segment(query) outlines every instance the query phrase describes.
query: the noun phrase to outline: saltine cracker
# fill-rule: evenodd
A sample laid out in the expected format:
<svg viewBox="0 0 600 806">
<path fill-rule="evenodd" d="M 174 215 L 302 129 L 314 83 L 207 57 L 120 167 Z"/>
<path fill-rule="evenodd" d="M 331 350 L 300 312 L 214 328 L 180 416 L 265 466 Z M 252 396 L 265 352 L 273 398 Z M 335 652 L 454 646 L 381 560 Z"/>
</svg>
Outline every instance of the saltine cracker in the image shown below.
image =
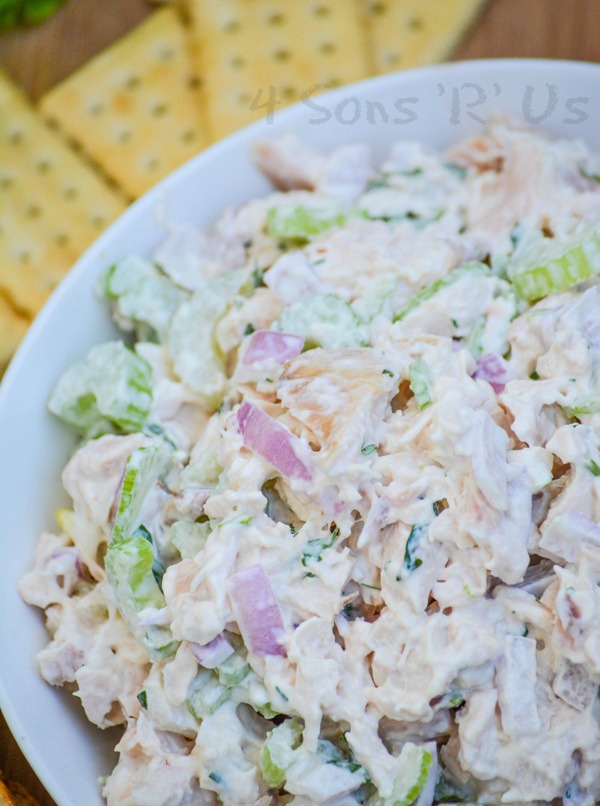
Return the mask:
<svg viewBox="0 0 600 806">
<path fill-rule="evenodd" d="M 362 31 L 360 0 L 308 0 L 301 2 L 280 0 L 183 0 L 191 18 L 196 57 L 204 83 L 205 100 L 211 139 L 216 140 L 243 126 L 269 114 L 273 115 L 286 104 L 325 89 L 362 79 L 368 75 L 367 55 Z"/>
<path fill-rule="evenodd" d="M 178 10 L 173 7 L 165 7 L 153 13 L 136 28 L 47 93 L 41 100 L 41 111 L 87 154 L 131 198 L 136 198 L 177 167 L 197 153 L 206 143 L 198 81 L 194 76 L 188 41 Z"/>
</svg>

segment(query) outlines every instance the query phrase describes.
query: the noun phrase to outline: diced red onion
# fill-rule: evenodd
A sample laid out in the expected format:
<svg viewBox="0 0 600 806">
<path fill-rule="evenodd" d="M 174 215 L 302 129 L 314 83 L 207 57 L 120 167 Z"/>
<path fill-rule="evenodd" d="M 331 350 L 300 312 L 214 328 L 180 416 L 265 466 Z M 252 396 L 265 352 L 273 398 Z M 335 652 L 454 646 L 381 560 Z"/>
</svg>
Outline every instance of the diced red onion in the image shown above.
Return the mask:
<svg viewBox="0 0 600 806">
<path fill-rule="evenodd" d="M 272 330 L 258 330 L 250 336 L 246 350 L 244 354 L 243 363 L 247 365 L 270 359 L 282 364 L 294 358 L 300 354 L 304 345 L 304 337 L 295 334 L 285 333 Z"/>
<path fill-rule="evenodd" d="M 84 579 L 85 573 L 85 569 L 81 560 L 79 550 L 74 546 L 65 546 L 55 549 L 50 556 L 50 561 L 60 566 L 60 571 L 68 572 L 69 567 L 74 567 L 79 577 Z M 54 569 L 55 573 L 59 573 L 58 569 Z M 55 561 L 59 561 L 57 564 Z"/>
<path fill-rule="evenodd" d="M 487 353 L 476 360 L 476 368 L 473 377 L 479 379 L 487 381 L 492 387 L 496 393 L 502 392 L 506 384 L 510 379 L 510 375 L 506 361 L 500 356 L 495 353 Z"/>
<path fill-rule="evenodd" d="M 233 575 L 229 580 L 228 585 L 235 616 L 246 647 L 252 652 L 262 657 L 269 656 L 277 656 L 286 657 L 286 652 L 281 643 L 284 630 L 281 614 L 268 576 L 261 564 L 256 564 Z"/>
<path fill-rule="evenodd" d="M 108 523 L 111 528 L 114 526 L 120 502 L 120 498 L 125 476 L 126 472 L 126 466 L 125 466 L 119 479 L 108 515 Z"/>
<path fill-rule="evenodd" d="M 234 649 L 223 633 L 221 633 L 208 643 L 203 645 L 193 642 L 190 643 L 190 648 L 195 657 L 202 666 L 208 669 L 213 669 L 218 667 L 234 653 Z"/>
<path fill-rule="evenodd" d="M 299 439 L 286 428 L 268 415 L 259 408 L 244 400 L 237 413 L 237 422 L 245 445 L 265 459 L 287 478 L 309 481 L 314 477 L 311 469 L 298 457 L 302 444 Z"/>
</svg>

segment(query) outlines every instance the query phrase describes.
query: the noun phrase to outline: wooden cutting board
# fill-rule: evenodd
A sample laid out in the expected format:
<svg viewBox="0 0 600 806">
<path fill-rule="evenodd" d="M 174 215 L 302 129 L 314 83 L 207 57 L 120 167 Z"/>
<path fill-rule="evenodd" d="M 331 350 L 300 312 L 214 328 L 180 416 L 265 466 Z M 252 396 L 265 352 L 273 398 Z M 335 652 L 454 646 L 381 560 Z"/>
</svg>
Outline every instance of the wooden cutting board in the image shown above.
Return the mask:
<svg viewBox="0 0 600 806">
<path fill-rule="evenodd" d="M 40 27 L 0 34 L 0 63 L 26 90 L 36 100 L 41 94 L 139 22 L 152 10 L 144 0 L 71 0 L 56 15 Z M 600 61 L 600 3 L 596 0 L 490 0 L 490 4 L 457 52 L 454 58 L 535 57 Z M 0 770 L 23 785 L 43 806 L 52 806 L 53 800 L 48 796 L 21 754 L 0 714 Z"/>
</svg>

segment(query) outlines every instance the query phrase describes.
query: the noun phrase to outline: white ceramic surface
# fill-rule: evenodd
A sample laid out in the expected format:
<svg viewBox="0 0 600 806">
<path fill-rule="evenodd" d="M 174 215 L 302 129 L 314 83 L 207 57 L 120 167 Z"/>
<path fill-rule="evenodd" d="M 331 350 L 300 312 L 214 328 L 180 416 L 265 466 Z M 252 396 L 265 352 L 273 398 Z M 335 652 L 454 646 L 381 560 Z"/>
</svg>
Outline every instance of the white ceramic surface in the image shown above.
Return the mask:
<svg viewBox="0 0 600 806">
<path fill-rule="evenodd" d="M 0 707 L 20 745 L 45 786 L 60 806 L 92 806 L 102 803 L 97 777 L 107 774 L 117 760 L 110 750 L 118 738 L 114 730 L 107 735 L 87 724 L 77 699 L 44 683 L 36 672 L 35 655 L 47 640 L 40 611 L 23 604 L 16 590 L 17 581 L 31 566 L 38 532 L 54 528 L 53 512 L 66 501 L 60 485 L 60 472 L 75 442 L 71 434 L 46 412 L 46 399 L 60 372 L 94 345 L 115 335 L 106 308 L 96 300 L 92 288 L 103 267 L 132 251 L 147 255 L 164 235 L 164 220 L 209 225 L 225 207 L 267 192 L 270 187 L 249 162 L 249 146 L 256 137 L 294 131 L 311 144 L 324 147 L 367 140 L 373 143 L 376 158 L 381 158 L 392 141 L 406 136 L 442 146 L 479 129 L 492 114 L 509 113 L 554 134 L 582 138 L 600 150 L 600 66 L 578 63 L 511 60 L 455 63 L 373 79 L 342 88 L 274 114 L 273 121 L 257 123 L 211 148 L 171 175 L 134 205 L 89 249 L 51 298 L 25 338 L 0 387 Z"/>
</svg>

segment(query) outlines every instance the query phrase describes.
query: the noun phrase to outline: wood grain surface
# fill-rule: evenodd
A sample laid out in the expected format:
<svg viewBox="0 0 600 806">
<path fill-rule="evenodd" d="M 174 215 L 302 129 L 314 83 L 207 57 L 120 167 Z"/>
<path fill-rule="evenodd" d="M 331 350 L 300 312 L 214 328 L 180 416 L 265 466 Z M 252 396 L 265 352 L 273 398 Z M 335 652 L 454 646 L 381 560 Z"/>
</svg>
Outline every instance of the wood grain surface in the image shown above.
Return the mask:
<svg viewBox="0 0 600 806">
<path fill-rule="evenodd" d="M 143 0 L 70 0 L 57 14 L 40 27 L 27 30 L 12 31 L 0 35 L 0 63 L 14 79 L 24 87 L 32 99 L 37 99 L 44 92 L 143 19 L 152 8 Z M 490 0 L 489 4 L 455 54 L 456 59 L 500 57 L 539 57 L 593 61 L 600 61 L 600 3 L 596 0 Z M 0 714 L 0 770 L 26 787 L 42 806 L 50 806 L 52 802 L 23 758 Z"/>
</svg>

